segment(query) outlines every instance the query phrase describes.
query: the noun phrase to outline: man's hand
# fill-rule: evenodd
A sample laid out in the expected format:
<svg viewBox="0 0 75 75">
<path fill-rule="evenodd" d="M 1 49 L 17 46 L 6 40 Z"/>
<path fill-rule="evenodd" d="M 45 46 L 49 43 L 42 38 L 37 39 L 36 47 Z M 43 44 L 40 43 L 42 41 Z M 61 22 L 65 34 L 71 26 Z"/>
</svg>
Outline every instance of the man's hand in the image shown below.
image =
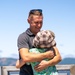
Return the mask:
<svg viewBox="0 0 75 75">
<path fill-rule="evenodd" d="M 49 50 L 51 51 L 46 51 L 45 54 L 46 54 L 48 59 L 51 59 L 55 57 L 53 56 L 55 56 L 53 51 Z"/>
<path fill-rule="evenodd" d="M 38 72 L 42 71 L 43 70 L 48 67 L 48 64 L 46 60 L 42 60 L 38 65 L 33 68 Z"/>
</svg>

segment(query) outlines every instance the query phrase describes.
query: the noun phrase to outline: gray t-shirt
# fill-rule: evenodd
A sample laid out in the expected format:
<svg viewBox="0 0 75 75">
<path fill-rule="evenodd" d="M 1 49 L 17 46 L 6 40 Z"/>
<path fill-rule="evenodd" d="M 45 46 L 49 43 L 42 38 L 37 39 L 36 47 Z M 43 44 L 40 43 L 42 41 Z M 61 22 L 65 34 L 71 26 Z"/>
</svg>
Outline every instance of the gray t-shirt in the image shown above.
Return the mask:
<svg viewBox="0 0 75 75">
<path fill-rule="evenodd" d="M 29 27 L 26 31 L 19 35 L 17 42 L 18 50 L 20 50 L 22 48 L 29 48 L 29 49 L 33 48 L 32 41 L 33 43 L 33 38 L 36 36 L 30 31 Z M 31 65 L 28 65 L 27 64 L 23 65 L 20 69 L 20 75 L 33 75 L 33 74 L 32 70 Z M 19 53 L 19 55 L 20 60 L 21 58 Z"/>
<path fill-rule="evenodd" d="M 35 36 L 30 30 L 29 27 L 26 31 L 19 35 L 18 40 L 18 45 L 17 43 L 18 47 L 18 51 L 20 48 L 29 48 L 29 49 L 33 47 L 32 45 L 33 39 Z"/>
</svg>

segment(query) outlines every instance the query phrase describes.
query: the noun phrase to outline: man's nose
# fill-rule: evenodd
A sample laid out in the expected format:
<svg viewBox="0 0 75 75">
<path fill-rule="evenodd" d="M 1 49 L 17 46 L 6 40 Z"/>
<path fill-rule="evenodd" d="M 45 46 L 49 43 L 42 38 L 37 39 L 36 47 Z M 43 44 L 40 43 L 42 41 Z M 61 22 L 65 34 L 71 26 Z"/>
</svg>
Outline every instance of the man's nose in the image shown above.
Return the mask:
<svg viewBox="0 0 75 75">
<path fill-rule="evenodd" d="M 41 25 L 42 24 L 38 23 L 38 27 L 41 27 Z"/>
</svg>

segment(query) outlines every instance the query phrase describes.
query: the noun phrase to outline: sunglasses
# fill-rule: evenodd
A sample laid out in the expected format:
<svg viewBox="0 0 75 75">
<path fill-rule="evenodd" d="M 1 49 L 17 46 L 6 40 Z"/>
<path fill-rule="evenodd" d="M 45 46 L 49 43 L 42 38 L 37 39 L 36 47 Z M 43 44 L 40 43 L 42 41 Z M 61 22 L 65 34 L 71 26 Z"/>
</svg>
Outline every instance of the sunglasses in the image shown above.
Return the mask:
<svg viewBox="0 0 75 75">
<path fill-rule="evenodd" d="M 42 9 L 34 9 L 29 11 L 31 12 L 29 13 L 34 14 L 35 11 L 37 11 L 41 13 L 42 13 Z"/>
</svg>

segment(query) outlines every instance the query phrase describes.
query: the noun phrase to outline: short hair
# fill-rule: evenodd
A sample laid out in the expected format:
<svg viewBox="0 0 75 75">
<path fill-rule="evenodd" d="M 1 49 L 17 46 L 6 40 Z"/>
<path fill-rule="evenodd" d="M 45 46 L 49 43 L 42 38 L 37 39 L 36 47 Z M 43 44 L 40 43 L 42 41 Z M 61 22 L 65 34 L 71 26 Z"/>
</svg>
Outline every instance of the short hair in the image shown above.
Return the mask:
<svg viewBox="0 0 75 75">
<path fill-rule="evenodd" d="M 30 9 L 29 16 L 30 17 L 32 15 L 36 15 L 40 16 L 44 15 L 42 13 L 42 9 L 32 9 L 31 11 Z"/>
</svg>

